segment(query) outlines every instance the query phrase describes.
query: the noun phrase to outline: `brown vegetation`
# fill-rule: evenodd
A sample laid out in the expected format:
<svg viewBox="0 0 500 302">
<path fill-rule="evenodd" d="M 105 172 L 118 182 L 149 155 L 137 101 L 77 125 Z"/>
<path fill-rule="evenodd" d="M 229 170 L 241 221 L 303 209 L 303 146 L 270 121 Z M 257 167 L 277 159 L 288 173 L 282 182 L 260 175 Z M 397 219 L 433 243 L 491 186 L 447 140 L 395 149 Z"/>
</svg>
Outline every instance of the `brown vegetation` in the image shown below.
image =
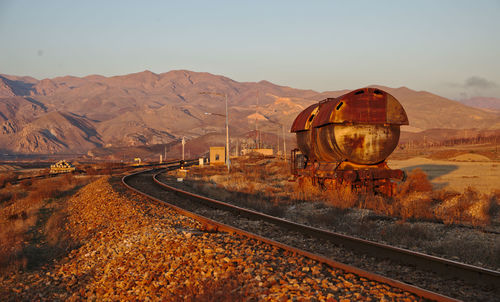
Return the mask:
<svg viewBox="0 0 500 302">
<path fill-rule="evenodd" d="M 26 180 L 17 185 L 7 184 L 0 192 L 0 272 L 36 266 L 50 257 L 57 256 L 57 250 L 66 248 L 67 240 L 63 226 L 65 217 L 64 210 L 64 197 L 77 187 L 88 181 L 84 178 L 76 179 L 73 175 L 68 174 L 61 176 L 33 181 Z"/>
<path fill-rule="evenodd" d="M 10 274 L 4 278 L 0 277 L 0 296 L 8 300 L 35 301 L 125 300 L 202 301 L 318 300 L 325 301 L 348 299 L 367 300 L 413 300 L 417 297 L 380 283 L 325 266 L 315 261 L 242 236 L 235 236 L 222 232 L 207 232 L 201 224 L 161 205 L 153 203 L 134 194 L 125 194 L 118 177 L 112 178 L 101 178 L 83 188 L 67 200 L 67 227 L 71 238 L 81 244 L 59 261 L 53 262 L 39 270 L 31 270 Z"/>
<path fill-rule="evenodd" d="M 289 173 L 287 164 L 281 161 L 277 161 L 260 157 L 244 157 L 234 162 L 230 175 L 225 173 L 225 167 L 215 167 L 193 168 L 190 173 L 190 178 L 201 182 L 196 185 L 198 189 L 223 200 L 230 199 L 232 195 L 220 189 L 224 188 L 228 191 L 237 192 L 239 202 L 267 213 L 284 211 L 280 208 L 292 204 L 305 201 L 321 202 L 339 209 L 354 208 L 367 209 L 379 214 L 399 218 L 404 220 L 413 219 L 432 221 L 439 221 L 449 224 L 467 224 L 475 226 L 484 226 L 490 224 L 491 218 L 498 214 L 499 202 L 498 194 L 482 194 L 472 188 L 468 188 L 463 193 L 441 190 L 435 192 L 425 173 L 420 169 L 416 169 L 409 173 L 407 179 L 397 186 L 397 194 L 393 197 L 387 197 L 371 194 L 360 194 L 348 186 L 340 186 L 333 190 L 316 185 L 308 178 L 300 178 L 295 182 L 288 182 Z"/>
<path fill-rule="evenodd" d="M 0 176 L 0 189 L 5 187 L 7 183 L 9 183 L 17 180 L 18 176 L 16 173 L 12 172 L 7 172 L 9 173 L 1 173 Z"/>
<path fill-rule="evenodd" d="M 282 161 L 261 157 L 241 157 L 232 161 L 232 171 L 228 175 L 225 167 L 191 167 L 185 182 L 176 184 L 185 189 L 220 200 L 289 220 L 370 240 L 388 243 L 397 246 L 498 270 L 500 243 L 494 232 L 498 230 L 500 191 L 484 194 L 469 188 L 462 193 L 448 190 L 433 190 L 425 173 L 420 170 L 416 170 L 408 174 L 406 181 L 397 187 L 397 194 L 390 198 L 379 195 L 367 194 L 359 194 L 347 187 L 340 187 L 333 190 L 325 190 L 306 179 L 290 182 L 289 166 Z"/>
</svg>

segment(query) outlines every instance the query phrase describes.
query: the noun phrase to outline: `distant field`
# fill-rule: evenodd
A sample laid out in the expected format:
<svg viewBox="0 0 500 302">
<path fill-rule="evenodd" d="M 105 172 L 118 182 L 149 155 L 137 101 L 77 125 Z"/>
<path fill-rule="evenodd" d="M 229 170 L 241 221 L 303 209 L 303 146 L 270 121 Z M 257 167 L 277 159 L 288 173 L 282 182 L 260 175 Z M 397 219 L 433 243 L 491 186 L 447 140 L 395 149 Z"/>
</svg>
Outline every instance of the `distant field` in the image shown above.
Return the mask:
<svg viewBox="0 0 500 302">
<path fill-rule="evenodd" d="M 464 154 L 447 160 L 439 160 L 417 157 L 405 160 L 389 160 L 388 164 L 390 168 L 408 171 L 419 168 L 425 172 L 436 189 L 446 188 L 461 192 L 469 186 L 473 187 L 482 193 L 488 194 L 496 190 L 500 190 L 500 162 L 492 161 L 485 157 L 477 154 Z"/>
<path fill-rule="evenodd" d="M 3 172 L 16 170 L 20 169 L 20 167 L 13 165 L 0 165 L 0 172 Z"/>
</svg>

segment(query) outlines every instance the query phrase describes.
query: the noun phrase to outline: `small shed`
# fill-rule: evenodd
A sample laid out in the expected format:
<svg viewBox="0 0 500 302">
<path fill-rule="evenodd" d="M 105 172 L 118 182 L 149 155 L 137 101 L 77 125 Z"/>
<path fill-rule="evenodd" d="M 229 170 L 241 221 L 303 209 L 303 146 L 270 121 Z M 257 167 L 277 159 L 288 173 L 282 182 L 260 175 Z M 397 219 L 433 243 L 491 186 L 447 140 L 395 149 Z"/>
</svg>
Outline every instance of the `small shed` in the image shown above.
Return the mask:
<svg viewBox="0 0 500 302">
<path fill-rule="evenodd" d="M 252 153 L 257 153 L 266 156 L 272 156 L 273 154 L 273 149 L 267 148 L 261 148 L 257 149 L 244 149 L 242 150 L 242 154 L 245 155 Z"/>
<path fill-rule="evenodd" d="M 225 163 L 225 147 L 210 147 L 210 165 L 226 164 Z"/>
</svg>

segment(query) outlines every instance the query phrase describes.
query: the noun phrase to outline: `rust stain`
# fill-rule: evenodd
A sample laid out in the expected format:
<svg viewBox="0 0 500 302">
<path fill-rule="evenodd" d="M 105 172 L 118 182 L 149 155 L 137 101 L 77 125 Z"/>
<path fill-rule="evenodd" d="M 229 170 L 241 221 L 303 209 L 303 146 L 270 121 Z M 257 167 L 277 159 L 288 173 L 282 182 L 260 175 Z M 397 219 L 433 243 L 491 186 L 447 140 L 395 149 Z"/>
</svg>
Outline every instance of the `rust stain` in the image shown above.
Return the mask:
<svg viewBox="0 0 500 302">
<path fill-rule="evenodd" d="M 353 151 L 357 149 L 364 149 L 365 140 L 365 136 L 363 135 L 356 135 L 356 134 L 352 136 L 348 136 L 344 138 L 344 145 L 349 148 L 345 148 Z"/>
<path fill-rule="evenodd" d="M 317 109 L 319 105 L 318 103 L 310 106 L 303 110 L 296 118 L 293 123 L 290 131 L 293 132 L 297 132 L 302 131 L 309 130 L 311 125 L 312 119 L 314 119 L 313 113 L 317 112 Z"/>
</svg>

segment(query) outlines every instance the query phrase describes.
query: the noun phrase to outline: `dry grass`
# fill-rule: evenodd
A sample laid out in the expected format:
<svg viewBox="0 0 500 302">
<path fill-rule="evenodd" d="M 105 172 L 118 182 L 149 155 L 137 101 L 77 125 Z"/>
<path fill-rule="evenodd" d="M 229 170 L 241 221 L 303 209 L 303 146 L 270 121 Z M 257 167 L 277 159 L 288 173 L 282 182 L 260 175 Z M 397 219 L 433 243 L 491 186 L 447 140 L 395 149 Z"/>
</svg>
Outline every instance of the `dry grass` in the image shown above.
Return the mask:
<svg viewBox="0 0 500 302">
<path fill-rule="evenodd" d="M 233 161 L 233 171 L 228 175 L 225 167 L 215 167 L 193 168 L 186 179 L 185 186 L 193 186 L 197 192 L 213 198 L 232 202 L 240 206 L 256 210 L 293 221 L 352 235 L 371 240 L 386 242 L 390 244 L 490 268 L 497 269 L 500 258 L 500 245 L 493 234 L 480 231 L 485 227 L 495 229 L 500 215 L 500 190 L 485 194 L 470 188 L 461 193 L 447 190 L 433 190 L 425 173 L 420 170 L 410 172 L 405 182 L 398 185 L 396 195 L 390 198 L 379 195 L 367 194 L 358 194 L 349 188 L 340 186 L 326 190 L 306 179 L 290 183 L 288 165 L 263 158 L 246 158 L 241 165 L 238 159 Z M 457 227 L 455 224 L 477 226 L 477 229 Z M 323 187 L 334 187 L 330 182 Z"/>
<path fill-rule="evenodd" d="M 433 191 L 432 185 L 427 176 L 421 169 L 416 169 L 409 173 L 406 180 L 398 185 L 396 195 L 390 198 L 379 195 L 367 194 L 359 194 L 348 186 L 336 186 L 333 190 L 324 188 L 334 186 L 326 183 L 323 187 L 312 183 L 309 178 L 301 178 L 291 183 L 287 181 L 289 177 L 289 167 L 286 163 L 262 157 L 244 157 L 234 161 L 231 173 L 227 174 L 225 166 L 193 168 L 189 174 L 190 179 L 195 180 L 196 189 L 212 197 L 223 200 L 237 199 L 239 204 L 267 213 L 284 213 L 286 206 L 303 202 L 319 202 L 340 209 L 357 208 L 370 210 L 378 214 L 399 218 L 405 220 L 439 221 L 449 224 L 466 224 L 476 226 L 485 226 L 490 224 L 492 217 L 498 214 L 499 204 L 499 194 L 494 193 L 487 195 L 470 188 L 461 193 L 441 190 Z"/>
<path fill-rule="evenodd" d="M 493 194 L 489 196 L 482 194 L 470 187 L 463 193 L 441 201 L 434 209 L 435 215 L 441 219 L 445 223 L 451 224 L 454 223 L 466 223 L 474 225 L 488 225 L 492 217 L 494 217 L 498 211 L 498 198 Z"/>
<path fill-rule="evenodd" d="M 13 271 L 35 266 L 52 256 L 56 250 L 67 244 L 64 226 L 65 215 L 64 210 L 64 197 L 89 180 L 85 178 L 75 179 L 71 174 L 58 177 L 33 181 L 25 181 L 18 185 L 7 185 L 0 192 L 2 200 L 0 207 L 0 272 Z"/>
<path fill-rule="evenodd" d="M 18 175 L 16 173 L 12 172 L 7 172 L 9 173 L 0 173 L 0 189 L 5 187 L 8 183 L 12 182 L 18 179 Z"/>
<path fill-rule="evenodd" d="M 428 179 L 428 177 L 419 167 L 410 172 L 405 182 L 404 182 L 398 186 L 398 195 L 402 196 L 414 192 L 428 192 L 432 191 L 432 185 Z"/>
</svg>

